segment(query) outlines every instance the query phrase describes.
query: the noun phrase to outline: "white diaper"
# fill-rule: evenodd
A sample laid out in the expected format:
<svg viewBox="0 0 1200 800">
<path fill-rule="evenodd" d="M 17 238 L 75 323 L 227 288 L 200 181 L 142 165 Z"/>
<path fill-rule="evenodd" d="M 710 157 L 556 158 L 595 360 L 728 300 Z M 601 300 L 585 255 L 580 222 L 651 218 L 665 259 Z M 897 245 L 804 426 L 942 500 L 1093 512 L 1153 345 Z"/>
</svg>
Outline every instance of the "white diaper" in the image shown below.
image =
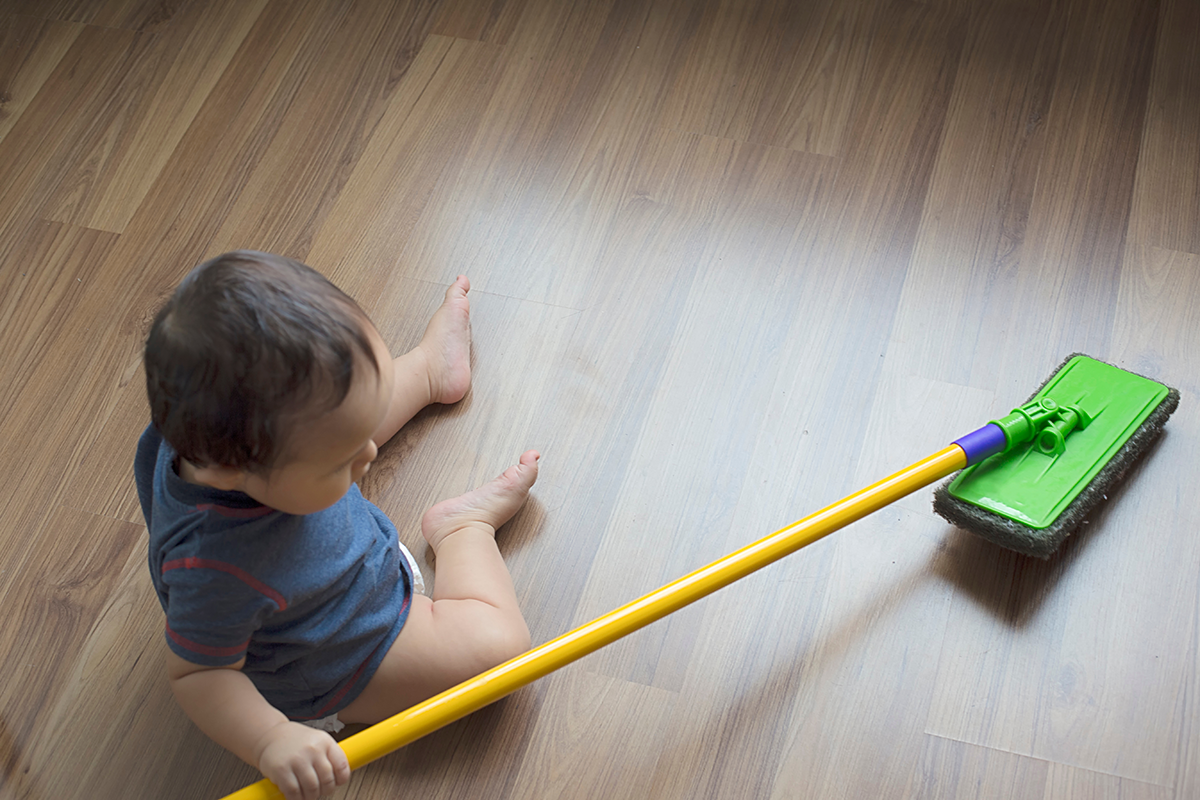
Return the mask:
<svg viewBox="0 0 1200 800">
<path fill-rule="evenodd" d="M 425 585 L 421 571 L 414 557 L 404 544 L 400 542 L 400 548 L 413 574 L 413 587 L 414 593 L 425 594 Z"/>
<path fill-rule="evenodd" d="M 338 716 L 336 713 L 323 718 L 314 720 L 301 721 L 301 724 L 333 734 L 337 733 L 345 727 L 345 724 L 339 720 Z"/>
</svg>

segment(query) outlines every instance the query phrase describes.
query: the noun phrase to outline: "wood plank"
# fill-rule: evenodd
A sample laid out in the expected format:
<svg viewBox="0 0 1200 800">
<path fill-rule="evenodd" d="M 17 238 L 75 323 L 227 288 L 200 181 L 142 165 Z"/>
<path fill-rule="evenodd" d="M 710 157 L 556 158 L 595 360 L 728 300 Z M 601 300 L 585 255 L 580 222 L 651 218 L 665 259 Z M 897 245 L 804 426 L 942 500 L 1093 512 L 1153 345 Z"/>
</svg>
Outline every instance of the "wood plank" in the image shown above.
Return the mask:
<svg viewBox="0 0 1200 800">
<path fill-rule="evenodd" d="M 241 185 L 231 212 L 209 246 L 208 256 L 243 247 L 281 253 L 304 260 L 314 238 L 340 193 L 429 33 L 432 4 L 414 1 L 394 4 L 360 0 L 328 7 L 297 62 L 289 96 L 277 128 L 247 180 Z"/>
<path fill-rule="evenodd" d="M 11 0 L 15 13 L 34 16 L 50 20 L 60 20 L 82 23 L 98 27 L 118 28 L 139 31 L 155 31 L 169 24 L 181 7 L 187 4 L 181 0 Z"/>
<path fill-rule="evenodd" d="M 3 653 L 10 654 L 5 682 L 0 689 L 0 712 L 11 751 L 5 769 L 5 794 L 15 797 L 38 796 L 37 790 L 49 776 L 31 767 L 45 755 L 40 742 L 52 708 L 66 692 L 75 661 L 84 651 L 85 640 L 106 605 L 121 575 L 112 564 L 125 564 L 133 548 L 143 540 L 144 528 L 84 513 L 57 509 L 46 516 L 44 524 L 26 533 L 33 543 L 29 560 L 5 571 L 0 581 L 13 621 L 0 632 Z M 64 547 L 64 537 L 68 537 L 72 546 Z"/>
<path fill-rule="evenodd" d="M 1046 122 L 1066 21 L 1062 7 L 1017 8 L 1007 3 L 993 3 L 972 16 L 923 215 L 887 356 L 899 370 L 994 391 L 996 383 L 992 358 L 1003 346 L 1009 332 L 1001 321 L 1016 313 L 1013 303 L 1025 251 L 1026 229 L 1046 142 Z M 1004 411 L 990 407 L 979 409 L 981 419 L 1003 413 L 1028 395 L 1005 392 L 997 399 Z M 953 303 L 954 313 L 943 311 Z"/>
<path fill-rule="evenodd" d="M 909 766 L 922 760 L 924 722 L 935 686 L 940 651 L 954 643 L 943 643 L 943 634 L 954 598 L 939 576 L 939 563 L 945 554 L 945 526 L 932 515 L 928 490 L 920 491 L 839 532 L 824 547 L 831 551 L 823 591 L 811 601 L 820 606 L 819 617 L 808 646 L 803 681 L 796 694 L 783 757 L 775 779 L 774 797 L 784 797 L 793 792 L 820 797 L 841 792 L 855 796 L 874 791 L 890 797 L 903 794 Z M 943 447 L 948 437 L 938 429 L 944 422 L 953 430 L 970 428 L 969 411 L 977 391 L 892 371 L 888 365 L 882 374 L 857 463 L 854 486 L 865 486 Z"/>
<path fill-rule="evenodd" d="M 762 418 L 777 380 L 779 343 L 793 323 L 797 305 L 803 302 L 800 273 L 788 269 L 797 233 L 815 224 L 821 208 L 821 188 L 836 170 L 830 159 L 785 150 L 701 137 L 714 161 L 693 161 L 679 177 L 689 196 L 704 197 L 708 207 L 704 247 L 693 256 L 697 271 L 692 281 L 658 386 L 654 388 L 640 434 L 631 448 L 629 467 L 604 534 L 600 550 L 625 554 L 618 562 L 598 561 L 589 579 L 574 623 L 583 623 L 726 554 L 732 524 Z M 690 610 L 675 615 L 597 655 L 592 670 L 678 692 L 683 682 L 703 615 Z M 753 327 L 733 333 L 748 317 L 756 320 Z M 663 504 L 663 497 L 681 498 L 681 502 Z"/>
<path fill-rule="evenodd" d="M 562 504 L 576 467 L 566 451 L 556 448 L 552 437 L 558 419 L 578 415 L 580 410 L 561 406 L 554 415 L 547 413 L 559 392 L 556 380 L 572 358 L 571 343 L 579 318 L 570 310 L 472 291 L 473 387 L 465 400 L 451 407 L 434 406 L 422 412 L 388 443 L 363 483 L 363 493 L 391 517 L 425 573 L 429 586 L 436 580 L 436 565 L 419 531 L 421 515 L 435 503 L 470 490 L 494 477 L 530 447 L 542 451 L 539 481 L 526 508 L 505 527 L 499 541 L 520 596 L 530 600 L 530 580 L 547 566 L 534 560 L 552 534 L 544 530 L 548 511 Z M 394 353 L 404 352 L 418 342 L 429 317 L 441 301 L 446 287 L 406 280 L 392 282 L 373 315 Z M 539 632 L 544 639 L 561 632 L 540 628 Z M 581 539 L 561 543 L 563 547 L 581 546 Z M 582 574 L 569 576 L 582 584 Z"/>
<path fill-rule="evenodd" d="M 150 201 L 122 241 L 119 249 L 108 262 L 108 270 L 126 269 L 130 258 L 154 271 L 138 254 L 145 240 L 159 237 L 155 246 L 166 268 L 157 270 L 160 277 L 133 295 L 136 324 L 114 332 L 125 359 L 117 365 L 106 396 L 105 423 L 96 442 L 67 477 L 62 503 L 95 509 L 122 519 L 139 520 L 140 510 L 124 476 L 100 468 L 113 459 L 128 461 L 127 449 L 145 424 L 143 392 L 137 367 L 145 328 L 160 302 L 201 254 L 229 209 L 229 189 L 262 154 L 262 137 L 280 126 L 283 106 L 294 86 L 288 86 L 289 74 L 297 71 L 293 60 L 312 26 L 319 26 L 316 14 L 296 15 L 281 6 L 272 8 L 251 33 L 247 45 L 211 95 L 205 125 L 189 132 L 152 191 Z M 192 222 L 180 227 L 176 221 L 182 217 Z M 243 80 L 240 75 L 257 76 L 254 81 Z M 283 21 L 272 17 L 287 14 Z"/>
<path fill-rule="evenodd" d="M 77 24 L 48 22 L 29 17 L 14 15 L 0 15 L 0 141 L 7 135 L 81 31 L 83 26 Z"/>
<path fill-rule="evenodd" d="M 521 752 L 541 706 L 539 699 L 545 687 L 538 685 L 521 691 L 454 724 L 425 737 L 353 776 L 344 796 L 349 800 L 374 800 L 395 796 L 398 787 L 406 793 L 410 791 L 435 800 L 449 800 L 475 794 L 490 797 L 512 797 L 511 790 L 521 764 Z"/>
<path fill-rule="evenodd" d="M 872 22 L 880 3 L 870 0 L 794 4 L 785 0 L 759 0 L 749 3 L 725 0 L 704 5 L 688 55 L 663 106 L 662 124 L 681 130 L 828 155 L 838 155 L 866 60 Z"/>
<path fill-rule="evenodd" d="M 1108 350 L 1115 296 L 1110 289 L 1119 273 L 1146 106 L 1157 21 L 1158 3 L 1104 3 L 1079 0 L 1066 6 L 1067 26 L 1046 124 L 1044 145 L 1011 302 L 985 322 L 989 330 L 1008 331 L 1003 348 L 995 347 L 991 367 L 1000 380 L 1016 387 L 1037 386 L 1047 370 L 1069 353 L 1079 351 L 1102 355 Z"/>
<path fill-rule="evenodd" d="M 0 362 L 0 382 L 7 388 L 0 403 L 0 470 L 11 477 L 0 489 L 0 506 L 7 521 L 0 535 L 0 569 L 13 570 L 33 543 L 25 532 L 38 527 L 52 504 L 64 465 L 56 459 L 31 459 L 29 454 L 44 451 L 63 455 L 62 445 L 87 436 L 90 420 L 72 415 L 88 413 L 92 406 L 79 395 L 79 375 L 87 369 L 73 370 L 69 365 L 86 364 L 87 342 L 95 342 L 103 326 L 99 317 L 90 324 L 76 317 L 103 288 L 99 266 L 117 238 L 112 234 L 31 219 L 0 247 L 0 288 L 4 299 L 0 308 L 0 344 L 7 356 Z M 82 343 L 69 360 L 61 360 L 59 345 L 66 338 Z"/>
<path fill-rule="evenodd" d="M 921 760 L 913 772 L 912 780 L 903 796 L 907 798 L 923 798 L 929 800 L 963 800 L 967 798 L 1020 797 L 1030 798 L 1043 796 L 1051 766 L 1048 762 L 933 736 L 926 736 Z"/>
<path fill-rule="evenodd" d="M 826 465 L 797 485 L 800 507 L 817 508 L 855 489 L 852 463 L 847 459 L 829 460 L 819 454 L 859 450 L 862 420 L 868 418 L 912 254 L 936 154 L 932 141 L 939 139 L 950 96 L 953 72 L 965 33 L 963 18 L 919 6 L 898 6 L 878 19 L 873 54 L 851 124 L 845 155 L 833 180 L 820 221 L 795 246 L 791 261 L 802 276 L 805 314 L 797 315 L 782 344 L 780 379 L 767 414 L 773 435 L 761 435 L 756 462 L 790 467 L 810 458 Z M 855 420 L 850 429 L 835 420 Z M 815 314 L 826 324 L 814 324 Z M 754 499 L 769 502 L 766 495 Z"/>
<path fill-rule="evenodd" d="M 1186 0 L 1165 0 L 1160 18 L 1154 65 L 1138 162 L 1138 169 L 1131 212 L 1129 239 L 1134 243 L 1200 254 L 1200 228 L 1194 222 L 1200 218 L 1200 105 L 1194 101 L 1200 94 L 1200 49 L 1195 46 L 1200 33 L 1200 6 Z"/>
<path fill-rule="evenodd" d="M 0 181 L 10 188 L 0 200 L 0 227 L 15 214 L 37 214 L 62 221 L 121 231 L 169 155 L 262 4 L 222 3 L 211 9 L 197 3 L 189 13 L 213 12 L 211 17 L 199 16 L 162 35 L 89 27 L 79 34 L 33 101 L 0 144 Z"/>
<path fill-rule="evenodd" d="M 1125 565 L 1122 578 L 1137 587 L 1134 600 L 1120 606 L 1115 625 L 1129 625 L 1121 650 L 1131 655 L 1121 661 L 1126 687 L 1139 686 L 1138 692 L 1115 690 L 1107 724 L 1114 727 L 1108 747 L 1121 754 L 1119 763 L 1142 764 L 1141 770 L 1110 771 L 1164 785 L 1175 785 L 1177 797 L 1187 797 L 1195 786 L 1200 753 L 1195 746 L 1194 676 L 1199 665 L 1194 639 L 1200 629 L 1200 581 L 1188 565 L 1200 557 L 1193 533 L 1200 524 L 1200 514 L 1185 499 L 1200 475 L 1190 455 L 1200 434 L 1200 411 L 1195 407 L 1200 389 L 1195 377 L 1200 366 L 1191 343 L 1200 332 L 1200 319 L 1194 299 L 1200 296 L 1200 255 L 1150 248 L 1129 248 L 1123 268 L 1114 338 L 1114 354 L 1129 368 L 1176 386 L 1181 393 L 1180 409 L 1173 416 L 1155 453 L 1119 494 Z M 1145 730 L 1136 742 L 1123 741 L 1116 728 L 1127 725 Z"/>
<path fill-rule="evenodd" d="M 486 2 L 469 2 L 465 0 L 448 0 L 440 3 L 431 32 L 438 35 L 487 42 L 502 45 L 507 43 L 524 11 L 528 0 L 490 0 Z"/>
<path fill-rule="evenodd" d="M 572 668 L 551 678 L 545 701 L 556 713 L 542 715 L 511 791 L 511 797 L 648 797 L 656 761 L 673 736 L 662 722 L 679 698 L 674 693 L 600 676 L 582 668 Z M 602 760 L 594 757 L 601 749 L 607 755 Z"/>
<path fill-rule="evenodd" d="M 824 212 L 814 230 L 799 231 L 786 260 L 796 265 L 799 313 L 780 341 L 778 376 L 765 404 L 726 550 L 753 540 L 856 489 L 854 460 L 830 455 L 858 451 L 864 442 L 863 421 L 870 418 L 883 348 L 905 270 L 933 160 L 928 138 L 942 126 L 961 38 L 961 19 L 920 7 L 897 7 L 877 21 L 876 42 L 847 140 L 847 156 L 823 198 Z M 878 740 L 863 741 L 861 760 L 843 748 L 847 761 L 827 760 L 823 766 L 809 760 L 830 749 L 806 750 L 818 728 L 837 722 L 813 711 L 829 693 L 832 706 L 854 705 L 851 697 L 834 690 L 852 680 L 870 647 L 855 636 L 889 606 L 886 589 L 849 583 L 843 595 L 834 591 L 836 543 L 825 541 L 704 601 L 705 617 L 681 693 L 696 700 L 680 707 L 671 724 L 678 731 L 693 731 L 669 762 L 660 762 L 652 794 L 675 797 L 703 795 L 812 796 L 835 793 L 836 780 L 878 780 L 884 775 L 867 767 L 872 757 L 884 762 Z M 911 592 L 912 605 L 895 604 L 899 631 L 907 625 L 936 626 L 941 607 L 935 585 Z M 891 676 L 885 685 L 893 690 L 928 671 L 930 662 L 907 671 L 895 669 L 900 650 L 891 645 L 881 657 L 889 668 L 864 674 Z M 926 518 L 906 513 L 888 523 L 906 533 Z M 921 583 L 891 578 L 907 588 Z M 874 783 L 869 793 L 888 792 Z M 898 738 L 904 729 L 887 729 Z M 829 372 L 835 362 L 842 374 Z"/>
<path fill-rule="evenodd" d="M 89 403 L 100 403 L 92 418 L 100 420 L 91 438 L 82 443 L 81 455 L 52 483 L 64 503 L 136 522 L 141 515 L 124 470 L 114 472 L 104 466 L 114 462 L 130 464 L 130 447 L 147 420 L 140 365 L 145 333 L 155 312 L 183 275 L 198 261 L 232 204 L 233 191 L 262 152 L 263 140 L 279 123 L 279 106 L 286 101 L 287 75 L 318 17 L 320 3 L 299 7 L 274 3 L 264 11 L 232 63 L 212 91 L 199 116 L 149 191 L 148 198 L 101 267 L 106 293 L 74 314 L 80 321 L 109 319 L 115 308 L 127 309 L 123 326 L 104 326 L 107 359 L 89 374 L 96 387 L 89 394 Z M 55 359 L 75 360 L 75 349 L 96 344 L 76 338 L 58 342 Z M 46 377 L 47 391 L 52 391 L 54 377 Z"/>
<path fill-rule="evenodd" d="M 395 3 L 268 0 L 159 167 L 119 235 L 37 217 L 56 198 L 86 204 L 89 163 L 126 164 L 132 117 L 158 96 L 147 67 L 166 38 L 207 43 L 169 62 L 188 74 L 209 75 L 215 0 L 185 4 L 0 0 L 0 27 L 20 8 L 89 23 L 15 19 L 23 44 L 0 53 L 24 104 L 0 142 L 0 382 L 17 387 L 0 402 L 0 596 L 12 611 L 0 708 L 0 795 L 20 797 L 219 797 L 257 776 L 198 732 L 175 705 L 160 669 L 161 613 L 149 588 L 128 457 L 145 417 L 139 350 L 151 313 L 194 262 L 235 244 L 292 248 L 360 297 L 397 353 L 414 343 L 453 274 L 472 275 L 477 382 L 463 404 L 424 411 L 384 452 L 364 484 L 414 547 L 423 508 L 489 478 L 528 445 L 545 453 L 533 499 L 499 538 L 538 641 L 845 494 L 1022 399 L 1071 346 L 1178 385 L 1185 397 L 1164 438 L 1092 526 L 1049 564 L 1021 559 L 932 518 L 922 493 L 369 767 L 338 795 L 366 800 L 397 796 L 1069 796 L 1189 797 L 1199 794 L 1200 583 L 1189 489 L 1197 483 L 1196 249 L 1196 8 L 1185 0 L 959 1 L 778 3 L 501 0 Z M 660 127 L 684 94 L 688 114 L 708 106 L 743 141 Z M 82 582 L 55 586 L 42 568 L 79 565 Z M 25 641 L 40 649 L 48 669 L 24 667 Z"/>
<path fill-rule="evenodd" d="M 1196 435 L 1197 415 L 1185 406 L 1172 418 L 1163 441 L 1117 490 L 1110 506 L 1091 520 L 1091 529 L 1067 542 L 1062 556 L 1047 565 L 1022 563 L 1014 579 L 1017 557 L 996 556 L 994 578 L 983 576 L 985 550 L 976 550 L 971 582 L 997 619 L 987 622 L 988 610 L 960 607 L 951 622 L 947 639 L 962 643 L 945 661 L 929 723 L 930 732 L 1159 785 L 1170 785 L 1179 766 L 1175 747 L 1185 718 L 1185 677 L 1193 657 L 1189 637 L 1177 634 L 1195 624 L 1196 576 L 1186 565 L 1198 557 L 1191 532 L 1200 520 L 1177 500 L 1196 477 L 1186 455 Z M 1191 300 L 1197 291 L 1195 257 L 1155 250 L 1157 257 L 1146 263 L 1126 265 L 1120 291 L 1112 360 L 1139 372 L 1154 372 L 1165 381 L 1195 373 L 1194 359 L 1178 332 L 1194 330 L 1198 323 Z M 1001 705 L 985 701 L 995 695 L 1011 698 Z M 1014 618 L 1004 610 L 1026 608 Z M 1128 738 L 1129 730 L 1140 731 L 1135 741 Z M 1184 376 L 1183 390 L 1194 392 Z"/>
<path fill-rule="evenodd" d="M 241 188 L 277 130 L 307 68 L 302 58 L 314 32 L 332 24 L 328 15 L 338 13 L 325 3 L 316 0 L 302 4 L 272 2 L 266 7 L 205 103 L 122 235 L 109 263 L 109 270 L 128 272 L 128 282 L 139 290 L 123 297 L 131 307 L 130 317 L 139 321 L 123 332 L 122 343 L 131 355 L 140 349 L 153 314 L 186 273 L 203 259 L 210 242 L 229 214 Z"/>
<path fill-rule="evenodd" d="M 93 125 L 102 124 L 110 118 L 111 94 L 143 54 L 145 38 L 129 32 L 87 27 L 80 33 L 0 144 L 0 184 L 6 188 L 0 196 L 0 233 L 17 219 L 28 219 L 35 216 L 63 176 L 75 166 L 67 156 L 74 142 L 84 136 Z"/>
<path fill-rule="evenodd" d="M 59 155 L 70 164 L 40 210 L 46 218 L 117 232 L 123 231 L 205 100 L 264 7 L 266 0 L 239 2 L 233 0 L 186 5 L 172 26 L 156 36 L 138 35 L 139 55 L 119 84 L 109 91 L 120 101 L 108 103 L 100 120 L 72 142 L 68 151 Z"/>
<path fill-rule="evenodd" d="M 1195 577 L 1174 567 L 1190 557 L 1191 545 L 1171 534 L 1181 512 L 1172 467 L 1163 472 L 1180 442 L 1169 434 L 1159 448 L 1123 484 L 1113 505 L 1090 522 L 1098 529 L 1071 542 L 1051 565 L 1027 565 L 1006 556 L 977 562 L 963 578 L 1002 621 L 984 622 L 978 610 L 961 609 L 947 636 L 967 645 L 945 664 L 929 725 L 930 732 L 1155 784 L 1170 785 L 1179 766 L 1170 743 L 1180 736 L 1184 676 L 1192 656 L 1176 632 L 1193 624 L 1194 608 L 1164 617 L 1165 609 L 1178 609 L 1178 596 L 1195 597 Z M 1169 382 L 1195 369 L 1176 343 L 1195 325 L 1193 315 L 1162 289 L 1163 273 L 1189 276 L 1132 238 L 1125 242 L 1119 293 L 1103 275 L 1112 256 L 1107 249 L 1099 264 L 1074 252 L 1071 281 L 1088 281 L 1113 309 L 1097 321 L 1052 323 L 1054 331 L 1073 331 L 1078 340 L 1061 345 L 1070 350 L 1090 336 L 1105 344 L 1100 357 Z M 1055 163 L 1106 163 L 1093 168 L 1098 177 L 1128 173 L 1127 160 L 1088 142 L 1087 149 L 1069 154 L 1047 145 Z M 1126 152 L 1125 128 L 1138 109 L 1120 105 L 1119 97 L 1137 96 L 1132 84 L 1114 98 L 1094 101 L 1103 108 L 1125 109 L 1125 123 L 1115 114 L 1101 117 L 1119 154 Z M 1067 233 L 1102 209 L 1085 210 L 1076 205 L 1074 220 L 1043 228 L 1083 249 L 1083 233 Z M 1074 87 L 1072 97 L 1087 97 L 1101 86 L 1117 92 L 1106 64 L 1101 76 Z M 1106 46 L 1114 55 L 1091 53 L 1093 70 L 1120 51 L 1144 59 L 1144 51 L 1114 41 Z M 1063 61 L 1059 85 L 1088 74 L 1079 62 Z M 1184 413 L 1169 424 L 1176 435 L 1191 438 L 1193 422 Z M 1056 263 L 1040 278 L 1051 288 L 1061 279 Z M 1079 188 L 1075 197 L 1104 199 L 1103 191 Z M 1129 31 L 1110 16 L 1099 19 L 1103 27 Z M 1049 181 L 1046 166 L 1037 191 L 1057 191 Z M 1086 237 L 1116 235 L 1094 229 L 1089 221 Z M 1064 50 L 1064 60 L 1081 55 L 1073 44 Z M 1000 695 L 1011 699 L 1000 706 L 983 700 Z M 1173 290 L 1195 291 L 1189 277 Z M 1051 290 L 1041 302 L 1062 303 Z M 1164 512 L 1169 518 L 1156 525 L 1147 521 Z M 1126 737 L 1130 729 L 1142 731 L 1135 743 Z M 1032 333 L 1028 328 L 1016 333 L 1022 342 Z M 1032 331 L 1047 320 L 1032 318 Z M 1144 223 L 1130 219 L 1131 233 Z M 1028 298 L 1029 273 L 1021 293 Z M 1151 207 L 1152 221 L 1164 219 Z M 1100 328 L 1107 319 L 1111 334 Z M 1029 340 L 1029 348 L 1046 346 Z M 1111 225 L 1124 227 L 1116 216 Z"/>
<path fill-rule="evenodd" d="M 579 309 L 586 271 L 569 266 L 596 257 L 595 247 L 611 219 L 613 206 L 601 200 L 622 196 L 635 150 L 625 150 L 618 159 L 612 151 L 613 135 L 644 136 L 645 128 L 626 129 L 631 111 L 620 99 L 644 89 L 654 99 L 660 58 L 672 51 L 668 40 L 660 51 L 650 46 L 658 29 L 644 22 L 649 13 L 641 3 L 540 4 L 529 9 L 519 35 L 509 44 L 499 83 L 479 125 L 480 133 L 464 156 L 458 172 L 435 197 L 401 257 L 412 277 L 448 283 L 458 271 L 467 273 L 481 290 Z M 583 239 L 593 250 L 563 255 L 553 239 L 566 226 L 587 226 L 591 235 Z M 637 50 L 643 25 L 651 30 L 644 56 L 628 62 Z M 602 124 L 610 110 L 619 103 L 610 124 Z"/>
<path fill-rule="evenodd" d="M 626 472 L 631 442 L 641 432 L 695 268 L 695 260 L 707 236 L 706 227 L 682 209 L 689 208 L 701 219 L 708 219 L 713 207 L 705 190 L 706 175 L 689 171 L 691 163 L 724 163 L 731 144 L 663 133 L 641 155 L 641 174 L 647 194 L 623 207 L 600 256 L 588 271 L 590 307 L 581 312 L 543 304 L 549 319 L 562 318 L 562 345 L 549 338 L 555 362 L 529 362 L 505 380 L 523 382 L 526 372 L 534 376 L 533 386 L 546 386 L 523 405 L 535 435 L 529 443 L 542 449 L 544 473 L 537 492 L 554 491 L 546 500 L 548 527 L 537 538 L 537 546 L 510 563 L 536 641 L 549 639 L 570 628 L 587 574 L 601 549 L 602 536 Z M 641 269 L 643 262 L 656 264 L 655 270 Z M 517 397 L 528 391 L 513 386 Z M 511 357 L 525 358 L 518 348 Z"/>
<path fill-rule="evenodd" d="M 1177 797 L 1187 797 L 1200 793 L 1200 725 L 1195 711 L 1200 693 L 1200 598 L 1193 612 L 1193 619 L 1186 670 L 1185 682 L 1181 699 L 1183 720 L 1178 740 L 1179 758 L 1173 783 Z"/>
<path fill-rule="evenodd" d="M 314 18 L 288 6 L 278 6 L 258 24 L 249 42 L 260 46 L 243 50 L 245 71 L 219 84 L 205 125 L 193 129 L 205 146 L 185 149 L 165 172 L 166 179 L 156 184 L 145 213 L 107 251 L 108 258 L 91 262 L 89 254 L 72 249 L 93 277 L 77 295 L 67 294 L 72 312 L 58 326 L 40 333 L 39 355 L 20 390 L 9 395 L 10 409 L 0 419 L 0 468 L 17 477 L 0 488 L 0 504 L 13 530 L 26 530 L 40 525 L 44 514 L 84 460 L 84 456 L 113 412 L 114 403 L 140 361 L 146 327 L 158 305 L 198 256 L 221 218 L 208 211 L 227 207 L 227 185 L 238 182 L 244 164 L 258 154 L 254 134 L 271 97 Z M 20 559 L 31 544 L 25 537 L 7 541 L 6 557 Z M 58 457 L 29 463 L 28 454 L 41 446 Z M 41 261 L 36 268 L 60 272 L 72 262 Z M 67 115 L 79 95 L 72 83 L 65 97 Z M 29 255 L 43 260 L 37 245 L 31 245 Z M 5 148 L 14 140 L 15 132 L 0 145 Z M 111 323 L 120 314 L 122 324 Z M 38 186 L 32 176 L 28 186 Z"/>
<path fill-rule="evenodd" d="M 496 47 L 431 35 L 402 80 L 323 225 L 313 239 L 307 262 L 329 275 L 342 289 L 363 300 L 365 308 L 377 308 L 384 288 L 380 283 L 364 284 L 363 279 L 387 279 L 404 270 L 403 249 L 435 188 L 459 163 L 480 121 L 480 112 L 495 86 L 500 52 Z"/>
<path fill-rule="evenodd" d="M 107 417 L 99 427 L 93 440 L 64 479 L 57 502 L 63 506 L 136 524 L 146 523 L 131 474 L 138 438 L 151 418 L 146 392 L 145 376 L 140 360 L 131 361 L 117 381 L 117 388 L 111 400 Z"/>
<path fill-rule="evenodd" d="M 45 709 L 22 750 L 20 764 L 24 772 L 10 797 L 36 800 L 49 797 L 78 799 L 121 796 L 191 798 L 217 798 L 257 779 L 257 772 L 208 740 L 180 710 L 168 687 L 163 661 L 163 614 L 154 597 L 142 546 L 134 546 L 123 563 L 113 566 L 115 585 L 78 644 L 78 657 L 64 664 L 60 690 Z M 152 757 L 148 757 L 145 742 L 156 742 Z M 136 538 L 139 545 L 144 542 L 144 531 Z"/>
<path fill-rule="evenodd" d="M 0 381 L 7 389 L 0 403 L 0 420 L 11 413 L 15 399 L 43 359 L 61 321 L 71 318 L 98 273 L 99 265 L 115 243 L 116 236 L 109 233 L 52 222 L 31 220 L 0 245 L 0 348 L 6 355 L 0 366 Z"/>
<path fill-rule="evenodd" d="M 1177 795 L 1169 788 L 1076 768 L 1065 764 L 1051 763 L 1044 793 L 1042 797 L 1046 800 L 1173 800 Z"/>
</svg>

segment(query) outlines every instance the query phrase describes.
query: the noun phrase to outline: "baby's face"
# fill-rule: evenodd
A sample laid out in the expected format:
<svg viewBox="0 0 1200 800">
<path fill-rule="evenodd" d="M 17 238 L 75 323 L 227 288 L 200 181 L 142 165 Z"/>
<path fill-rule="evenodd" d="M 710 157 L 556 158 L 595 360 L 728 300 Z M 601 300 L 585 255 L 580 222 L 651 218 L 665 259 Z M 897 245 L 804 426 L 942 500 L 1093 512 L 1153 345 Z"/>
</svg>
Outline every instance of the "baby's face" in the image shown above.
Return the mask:
<svg viewBox="0 0 1200 800">
<path fill-rule="evenodd" d="M 267 506 L 291 514 L 308 514 L 330 507 L 344 496 L 352 484 L 366 473 L 377 454 L 377 447 L 372 437 L 381 424 L 390 405 L 394 383 L 394 369 L 392 357 L 374 327 L 368 323 L 367 332 L 380 368 L 378 374 L 360 355 L 355 365 L 352 384 L 347 396 L 336 409 L 292 432 L 286 463 L 264 476 L 245 473 L 242 491 Z"/>
</svg>

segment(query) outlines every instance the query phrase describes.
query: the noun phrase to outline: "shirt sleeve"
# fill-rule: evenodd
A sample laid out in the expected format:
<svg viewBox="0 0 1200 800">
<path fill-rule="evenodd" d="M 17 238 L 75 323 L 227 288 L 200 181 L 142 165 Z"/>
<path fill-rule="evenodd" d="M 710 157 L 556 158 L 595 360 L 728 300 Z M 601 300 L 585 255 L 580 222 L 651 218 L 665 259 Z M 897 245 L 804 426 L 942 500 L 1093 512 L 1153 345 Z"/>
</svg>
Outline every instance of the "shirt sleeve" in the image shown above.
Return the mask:
<svg viewBox="0 0 1200 800">
<path fill-rule="evenodd" d="M 148 529 L 152 528 L 151 521 L 151 516 L 153 501 L 153 479 L 161 438 L 151 425 L 145 429 L 139 439 L 134 464 L 135 482 L 143 515 Z"/>
<path fill-rule="evenodd" d="M 245 656 L 252 636 L 269 616 L 286 604 L 279 593 L 262 584 L 235 565 L 209 559 L 180 558 L 163 562 L 162 581 L 167 598 L 165 635 L 171 651 L 185 660 L 199 665 L 217 667 L 235 664 Z"/>
</svg>

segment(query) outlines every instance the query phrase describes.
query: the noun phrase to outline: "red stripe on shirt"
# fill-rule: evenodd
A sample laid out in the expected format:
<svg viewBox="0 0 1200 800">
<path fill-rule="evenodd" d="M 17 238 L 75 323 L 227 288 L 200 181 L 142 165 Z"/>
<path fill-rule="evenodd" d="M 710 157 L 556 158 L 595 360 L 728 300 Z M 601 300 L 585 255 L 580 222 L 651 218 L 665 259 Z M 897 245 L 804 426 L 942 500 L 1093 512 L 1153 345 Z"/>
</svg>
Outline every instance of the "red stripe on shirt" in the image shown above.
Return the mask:
<svg viewBox="0 0 1200 800">
<path fill-rule="evenodd" d="M 183 637 L 172 630 L 168 622 L 166 626 L 167 635 L 175 642 L 189 651 L 208 656 L 223 657 L 238 655 L 244 652 L 248 646 L 249 640 L 237 646 L 231 647 L 215 647 L 199 644 Z"/>
<path fill-rule="evenodd" d="M 191 557 L 186 557 L 165 562 L 162 567 L 163 574 L 172 569 L 211 569 L 223 572 L 237 578 L 275 602 L 280 612 L 287 608 L 287 602 L 281 593 L 272 588 L 237 566 L 216 560 Z"/>
<path fill-rule="evenodd" d="M 221 506 L 213 504 L 201 504 L 194 507 L 199 511 L 213 511 L 223 517 L 237 519 L 252 519 L 261 517 L 272 513 L 274 509 L 263 505 L 252 508 L 236 508 Z"/>
</svg>

